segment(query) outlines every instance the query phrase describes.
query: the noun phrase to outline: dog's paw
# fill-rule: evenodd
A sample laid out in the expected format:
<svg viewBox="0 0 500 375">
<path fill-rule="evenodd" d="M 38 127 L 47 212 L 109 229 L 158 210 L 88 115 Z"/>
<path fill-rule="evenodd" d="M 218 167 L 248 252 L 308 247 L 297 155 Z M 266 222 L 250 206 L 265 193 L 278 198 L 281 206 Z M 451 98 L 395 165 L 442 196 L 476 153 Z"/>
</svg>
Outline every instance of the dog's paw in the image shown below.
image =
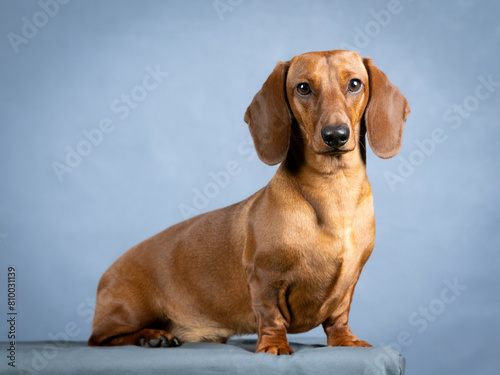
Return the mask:
<svg viewBox="0 0 500 375">
<path fill-rule="evenodd" d="M 362 340 L 356 339 L 357 340 L 352 340 L 343 342 L 340 346 L 361 347 L 371 347 L 372 345 L 367 342 Z"/>
<path fill-rule="evenodd" d="M 293 351 L 288 344 L 280 344 L 278 345 L 267 345 L 261 346 L 257 348 L 256 353 L 267 353 L 277 355 L 290 355 L 294 352 Z"/>
<path fill-rule="evenodd" d="M 352 335 L 353 336 L 349 335 L 351 336 L 338 337 L 328 340 L 328 346 L 335 346 L 356 347 L 370 347 L 373 346 L 368 343 L 368 342 L 361 340 L 359 340 L 356 336 Z"/>
<path fill-rule="evenodd" d="M 137 346 L 146 347 L 151 347 L 155 348 L 160 347 L 176 347 L 181 345 L 180 341 L 178 338 L 167 332 L 162 330 L 144 329 L 139 334 L 136 343 Z"/>
</svg>

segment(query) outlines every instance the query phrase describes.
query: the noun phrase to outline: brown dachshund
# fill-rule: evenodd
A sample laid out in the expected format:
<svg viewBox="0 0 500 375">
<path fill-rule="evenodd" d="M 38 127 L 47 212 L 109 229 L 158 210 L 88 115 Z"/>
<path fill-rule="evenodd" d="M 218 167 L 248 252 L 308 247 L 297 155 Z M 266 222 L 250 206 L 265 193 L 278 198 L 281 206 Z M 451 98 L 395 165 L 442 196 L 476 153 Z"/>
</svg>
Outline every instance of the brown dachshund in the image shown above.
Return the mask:
<svg viewBox="0 0 500 375">
<path fill-rule="evenodd" d="M 89 345 L 136 345 L 156 347 L 176 346 L 183 342 L 203 341 L 224 343 L 230 336 L 258 333 L 256 352 L 292 354 L 286 334 L 304 332 L 322 324 L 326 333 L 328 346 L 370 346 L 353 334 L 348 325 L 348 316 L 354 290 L 362 269 L 374 248 L 375 226 L 371 187 L 366 174 L 365 134 L 375 154 L 382 158 L 391 158 L 401 149 L 403 127 L 411 108 L 401 93 L 371 61 L 349 51 L 309 52 L 278 64 L 248 107 L 245 116 L 260 160 L 270 165 L 281 164 L 270 183 L 247 199 L 228 207 L 203 214 L 173 226 L 130 249 L 105 272 L 99 283 L 94 321 Z"/>
</svg>

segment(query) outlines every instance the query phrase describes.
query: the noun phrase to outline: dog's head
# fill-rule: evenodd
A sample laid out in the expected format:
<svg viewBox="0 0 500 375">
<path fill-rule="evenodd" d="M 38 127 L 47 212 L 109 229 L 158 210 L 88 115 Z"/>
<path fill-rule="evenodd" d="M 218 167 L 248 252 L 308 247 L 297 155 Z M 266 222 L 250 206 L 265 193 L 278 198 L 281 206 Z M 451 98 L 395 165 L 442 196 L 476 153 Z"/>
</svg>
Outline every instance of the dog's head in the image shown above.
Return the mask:
<svg viewBox="0 0 500 375">
<path fill-rule="evenodd" d="M 300 130 L 300 137 L 304 138 L 306 148 L 317 157 L 337 157 L 355 150 L 366 128 L 370 145 L 375 154 L 382 158 L 390 158 L 397 154 L 401 147 L 403 129 L 410 107 L 403 95 L 368 58 L 363 59 L 356 52 L 339 51 L 313 52 L 297 56 L 287 62 L 279 62 L 251 103 L 245 114 L 245 120 L 248 124 L 260 159 L 267 164 L 274 165 L 283 161 L 286 157 L 289 149 L 292 125 L 295 120 Z"/>
</svg>

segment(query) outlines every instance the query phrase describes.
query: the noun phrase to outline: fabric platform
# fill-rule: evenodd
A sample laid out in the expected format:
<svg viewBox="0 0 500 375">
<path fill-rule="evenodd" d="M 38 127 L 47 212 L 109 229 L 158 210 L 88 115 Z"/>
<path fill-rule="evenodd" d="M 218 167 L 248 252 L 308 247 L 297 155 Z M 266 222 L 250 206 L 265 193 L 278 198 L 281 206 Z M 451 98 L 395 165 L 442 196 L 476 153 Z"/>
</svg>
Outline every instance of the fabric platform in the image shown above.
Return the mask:
<svg viewBox="0 0 500 375">
<path fill-rule="evenodd" d="M 115 374 L 251 374 L 268 375 L 283 374 L 289 375 L 300 374 L 375 375 L 404 375 L 405 361 L 401 354 L 394 349 L 386 346 L 369 348 L 325 347 L 322 339 L 292 337 L 289 342 L 295 354 L 288 356 L 276 356 L 262 353 L 254 354 L 256 340 L 241 338 L 231 340 L 226 344 L 200 343 L 188 343 L 176 348 L 144 348 L 132 346 L 116 347 L 88 347 L 85 342 L 16 342 L 15 359 L 15 368 L 8 365 L 9 359 L 4 355 L 9 353 L 9 344 L 2 342 L 3 361 L 0 374 L 45 374 L 49 375 L 94 374 L 110 375 Z"/>
</svg>

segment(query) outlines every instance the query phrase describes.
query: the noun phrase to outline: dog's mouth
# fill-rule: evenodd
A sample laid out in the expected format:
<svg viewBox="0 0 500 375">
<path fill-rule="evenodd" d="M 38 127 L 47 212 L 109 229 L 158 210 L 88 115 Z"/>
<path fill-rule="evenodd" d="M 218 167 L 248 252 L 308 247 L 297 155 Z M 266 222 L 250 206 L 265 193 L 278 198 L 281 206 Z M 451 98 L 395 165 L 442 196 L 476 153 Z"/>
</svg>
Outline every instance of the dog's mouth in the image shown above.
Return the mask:
<svg viewBox="0 0 500 375">
<path fill-rule="evenodd" d="M 348 153 L 349 152 L 353 150 L 349 149 L 328 149 L 326 150 L 322 150 L 318 151 L 318 155 L 319 154 L 327 156 L 336 156 Z"/>
</svg>

